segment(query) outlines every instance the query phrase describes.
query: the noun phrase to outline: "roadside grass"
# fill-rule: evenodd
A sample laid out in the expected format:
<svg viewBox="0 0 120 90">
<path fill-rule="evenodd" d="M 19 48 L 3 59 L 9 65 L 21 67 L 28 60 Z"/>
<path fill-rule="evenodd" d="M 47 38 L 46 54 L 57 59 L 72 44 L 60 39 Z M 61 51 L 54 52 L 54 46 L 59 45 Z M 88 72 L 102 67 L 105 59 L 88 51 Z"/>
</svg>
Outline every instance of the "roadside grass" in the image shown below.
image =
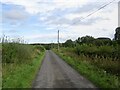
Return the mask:
<svg viewBox="0 0 120 90">
<path fill-rule="evenodd" d="M 77 45 L 76 47 L 72 48 L 73 49 L 72 51 L 70 47 L 66 48 L 64 48 L 70 56 L 73 54 L 77 57 L 79 58 L 79 57 L 84 59 L 91 64 L 93 64 L 93 65 L 98 67 L 99 68 L 104 69 L 105 71 L 114 75 L 118 75 L 116 76 L 120 75 L 120 68 L 119 70 L 120 62 L 120 45 L 116 45 L 112 46 L 114 45 L 108 46 L 104 45 L 102 46 L 98 46 L 92 45 L 85 44 L 81 45 Z"/>
<path fill-rule="evenodd" d="M 67 53 L 68 52 L 63 49 L 62 48 L 59 52 L 55 49 L 52 50 L 57 54 L 67 63 L 76 70 L 82 75 L 84 76 L 92 82 L 99 88 L 103 89 L 108 88 L 113 88 L 117 89 L 115 88 L 120 88 L 120 77 L 107 73 L 102 69 L 97 67 L 96 66 L 91 64 L 85 60 L 84 60 L 85 58 L 78 57 L 81 59 L 83 60 L 80 60 L 78 59 L 74 56 L 72 56 L 72 57 L 67 54 Z"/>
<path fill-rule="evenodd" d="M 39 45 L 30 45 L 22 42 L 25 40 L 20 40 L 19 38 L 14 40 L 12 39 L 13 40 L 8 39 L 5 35 L 5 37 L 3 37 L 2 42 L 2 88 L 31 88 L 33 79 L 34 79 L 39 68 L 45 53 L 45 50 L 43 46 Z"/>
<path fill-rule="evenodd" d="M 2 84 L 3 88 L 31 88 L 33 80 L 35 77 L 41 64 L 42 60 L 44 56 L 44 52 L 43 52 L 39 54 L 38 54 L 36 58 L 34 58 L 34 60 L 29 64 L 14 65 L 13 63 L 13 65 L 11 64 L 9 65 L 8 63 L 5 68 L 4 66 L 3 68 L 3 80 Z M 12 69 L 14 70 L 11 70 Z"/>
</svg>

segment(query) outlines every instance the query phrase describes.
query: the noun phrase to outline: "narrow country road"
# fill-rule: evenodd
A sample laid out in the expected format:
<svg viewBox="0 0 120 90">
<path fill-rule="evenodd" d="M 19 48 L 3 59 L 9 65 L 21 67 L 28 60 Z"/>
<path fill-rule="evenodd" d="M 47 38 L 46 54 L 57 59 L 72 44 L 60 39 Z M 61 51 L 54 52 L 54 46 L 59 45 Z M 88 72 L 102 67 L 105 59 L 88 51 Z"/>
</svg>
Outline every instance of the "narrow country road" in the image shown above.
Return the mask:
<svg viewBox="0 0 120 90">
<path fill-rule="evenodd" d="M 44 59 L 41 67 L 36 77 L 36 78 L 33 83 L 33 88 L 95 88 L 95 86 L 89 81 L 79 74 L 67 64 L 54 53 L 50 50 L 47 50 L 46 53 L 46 55 Z"/>
</svg>

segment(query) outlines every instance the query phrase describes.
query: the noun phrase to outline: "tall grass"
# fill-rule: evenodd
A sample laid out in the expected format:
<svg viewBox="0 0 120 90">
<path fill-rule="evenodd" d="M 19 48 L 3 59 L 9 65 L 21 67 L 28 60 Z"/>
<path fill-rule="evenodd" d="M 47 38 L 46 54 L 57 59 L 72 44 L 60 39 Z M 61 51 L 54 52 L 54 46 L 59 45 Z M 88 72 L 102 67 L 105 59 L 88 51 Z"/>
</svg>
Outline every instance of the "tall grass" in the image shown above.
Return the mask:
<svg viewBox="0 0 120 90">
<path fill-rule="evenodd" d="M 34 78 L 44 55 L 44 53 L 45 49 L 41 46 L 39 45 L 35 46 L 26 44 L 22 41 L 24 40 L 17 39 L 13 40 L 13 39 L 11 40 L 5 37 L 2 40 L 2 68 L 3 66 L 2 71 L 2 78 L 3 76 L 2 87 L 5 88 L 19 88 L 17 87 L 22 88 L 27 88 L 31 87 L 32 81 Z"/>
<path fill-rule="evenodd" d="M 83 54 L 90 57 L 93 57 L 97 56 L 106 58 L 107 57 L 111 57 L 112 59 L 116 60 L 120 59 L 120 56 L 118 54 L 120 53 L 119 49 L 120 51 L 120 45 L 114 46 L 105 46 L 107 45 L 99 46 L 94 45 L 90 44 L 92 45 L 82 44 L 84 45 L 77 45 L 75 48 L 75 50 L 76 54 L 81 55 L 79 54 Z"/>
<path fill-rule="evenodd" d="M 17 42 L 15 38 L 14 41 L 12 38 L 12 41 L 9 39 L 8 38 L 4 37 L 2 41 L 2 63 L 6 63 L 4 64 L 9 63 L 18 63 L 18 64 L 22 63 L 26 63 L 30 61 L 33 57 L 34 50 L 33 46 L 22 43 L 20 42 L 23 40 L 17 39 L 18 40 Z"/>
<path fill-rule="evenodd" d="M 84 44 L 86 45 L 80 45 L 75 48 L 73 52 L 74 53 L 76 54 L 78 58 L 85 58 L 86 61 L 98 67 L 103 69 L 107 72 L 108 72 L 112 74 L 119 75 L 120 73 L 119 74 L 120 70 L 119 68 L 120 62 L 119 64 L 120 60 L 120 56 L 117 54 L 120 53 L 118 45 L 117 47 L 113 46 L 98 46 L 100 47 L 92 45 L 88 45 Z M 68 51 L 69 53 L 69 49 L 70 49 L 69 47 Z"/>
<path fill-rule="evenodd" d="M 44 52 L 43 52 L 39 54 L 31 61 L 31 63 L 17 65 L 13 64 L 8 64 L 4 67 L 3 68 L 3 78 L 2 87 L 5 88 L 30 88 L 32 87 L 32 83 L 35 78 L 36 75 L 39 69 L 42 62 L 42 60 L 44 56 Z"/>
<path fill-rule="evenodd" d="M 119 60 L 109 56 L 106 57 L 102 56 L 102 52 L 100 56 L 98 55 L 94 55 L 99 48 L 99 51 L 101 47 L 94 48 L 95 46 L 91 47 L 93 46 L 89 46 L 83 45 L 85 46 L 79 46 L 80 48 L 77 47 L 73 48 L 68 47 L 66 48 L 61 48 L 59 52 L 57 50 L 53 49 L 59 56 L 75 69 L 81 74 L 90 80 L 96 85 L 100 88 L 119 88 L 120 86 L 119 81 L 120 83 L 119 78 L 120 80 L 119 73 L 119 64 L 120 66 Z M 80 50 L 78 55 L 78 52 L 75 51 L 79 49 L 79 50 Z M 107 51 L 105 48 L 104 51 L 106 50 Z"/>
<path fill-rule="evenodd" d="M 16 43 L 3 43 L 2 50 L 2 63 L 26 63 L 30 61 L 33 57 L 33 55 L 32 55 L 34 51 L 32 50 L 34 50 L 33 46 L 27 45 Z"/>
</svg>

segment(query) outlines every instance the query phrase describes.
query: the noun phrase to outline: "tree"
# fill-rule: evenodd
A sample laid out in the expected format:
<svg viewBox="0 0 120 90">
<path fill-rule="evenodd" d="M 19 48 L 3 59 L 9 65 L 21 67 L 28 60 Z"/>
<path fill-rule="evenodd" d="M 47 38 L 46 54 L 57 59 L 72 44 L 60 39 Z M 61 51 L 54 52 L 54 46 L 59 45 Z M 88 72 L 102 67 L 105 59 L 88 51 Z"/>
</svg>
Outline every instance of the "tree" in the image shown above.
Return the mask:
<svg viewBox="0 0 120 90">
<path fill-rule="evenodd" d="M 89 36 L 84 36 L 86 37 L 81 37 L 81 43 L 92 44 L 95 39 L 93 38 L 95 37 Z"/>
<path fill-rule="evenodd" d="M 74 46 L 74 42 L 70 39 L 66 41 L 63 45 L 66 47 L 73 47 Z"/>
<path fill-rule="evenodd" d="M 81 44 L 81 38 L 79 37 L 76 41 L 76 43 Z"/>
<path fill-rule="evenodd" d="M 100 37 L 101 38 L 97 38 L 94 42 L 94 44 L 98 46 L 105 45 L 111 45 L 111 43 L 112 43 L 110 38 Z"/>
<path fill-rule="evenodd" d="M 120 27 L 116 28 L 115 32 L 116 31 L 114 39 L 116 40 L 120 40 Z"/>
</svg>

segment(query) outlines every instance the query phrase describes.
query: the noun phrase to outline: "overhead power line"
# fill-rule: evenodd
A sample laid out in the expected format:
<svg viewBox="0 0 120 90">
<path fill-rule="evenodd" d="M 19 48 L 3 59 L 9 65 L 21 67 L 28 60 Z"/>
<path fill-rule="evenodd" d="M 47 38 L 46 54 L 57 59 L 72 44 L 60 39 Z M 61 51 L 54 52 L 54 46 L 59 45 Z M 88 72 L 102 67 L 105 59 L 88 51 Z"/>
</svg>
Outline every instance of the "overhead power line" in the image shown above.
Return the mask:
<svg viewBox="0 0 120 90">
<path fill-rule="evenodd" d="M 83 20 L 91 16 L 102 9 L 106 7 L 115 1 L 116 0 L 113 0 L 109 2 L 108 3 L 103 5 L 95 11 L 92 12 L 86 16 L 71 24 L 75 24 L 78 23 L 78 22 Z M 72 34 L 76 34 L 74 33 L 67 32 L 67 35 Z M 71 27 L 71 25 L 66 27 L 65 28 Z M 60 24 L 59 26 L 61 26 Z"/>
<path fill-rule="evenodd" d="M 89 17 L 97 12 L 102 9 L 114 2 L 116 0 L 113 0 L 108 3 L 102 6 L 95 11 L 87 15 L 86 17 L 79 19 L 79 21 L 73 23 L 73 24 L 77 24 L 76 23 Z"/>
</svg>

